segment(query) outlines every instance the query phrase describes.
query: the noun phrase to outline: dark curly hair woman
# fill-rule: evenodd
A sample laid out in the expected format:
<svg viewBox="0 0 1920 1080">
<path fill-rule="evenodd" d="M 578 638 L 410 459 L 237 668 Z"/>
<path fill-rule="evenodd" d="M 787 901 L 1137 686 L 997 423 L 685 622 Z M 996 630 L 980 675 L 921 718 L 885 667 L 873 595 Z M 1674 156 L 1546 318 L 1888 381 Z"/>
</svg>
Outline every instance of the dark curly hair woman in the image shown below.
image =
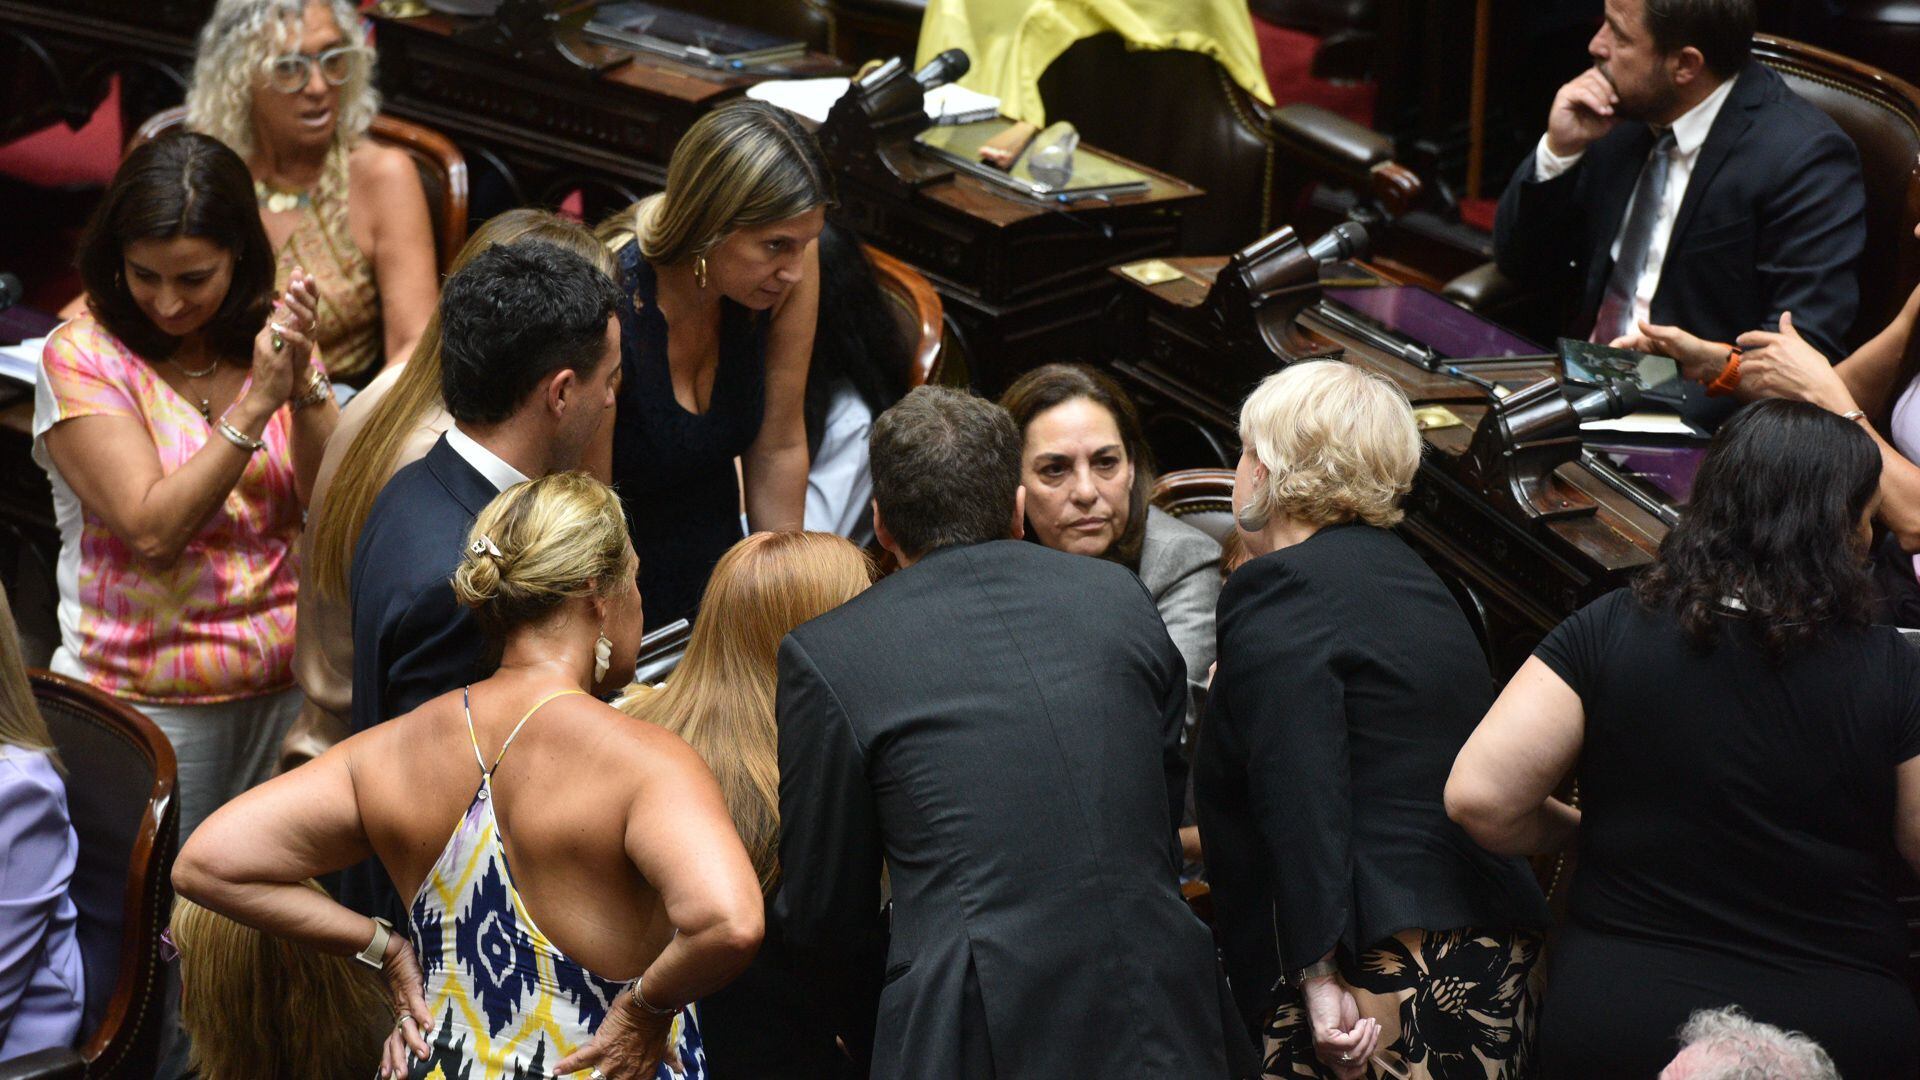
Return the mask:
<svg viewBox="0 0 1920 1080">
<path fill-rule="evenodd" d="M 1457 758 L 1445 795 L 1449 812 L 1484 847 L 1511 854 L 1550 852 L 1577 836 L 1580 855 L 1539 1032 L 1545 1077 L 1653 1076 L 1673 1054 L 1675 1031 L 1693 1010 L 1738 1005 L 1758 1020 L 1807 1033 L 1829 1049 L 1843 1076 L 1920 1076 L 1920 1012 L 1905 977 L 1908 934 L 1895 902 L 1897 855 L 1920 867 L 1920 654 L 1891 627 L 1869 625 L 1872 586 L 1865 567 L 1882 460 L 1859 425 L 1808 403 L 1769 400 L 1750 406 L 1719 431 L 1697 476 L 1692 506 L 1633 590 L 1620 589 L 1576 613 L 1552 632 L 1514 678 Z M 1549 796 L 1570 770 L 1578 778 L 1579 810 Z"/>
</svg>

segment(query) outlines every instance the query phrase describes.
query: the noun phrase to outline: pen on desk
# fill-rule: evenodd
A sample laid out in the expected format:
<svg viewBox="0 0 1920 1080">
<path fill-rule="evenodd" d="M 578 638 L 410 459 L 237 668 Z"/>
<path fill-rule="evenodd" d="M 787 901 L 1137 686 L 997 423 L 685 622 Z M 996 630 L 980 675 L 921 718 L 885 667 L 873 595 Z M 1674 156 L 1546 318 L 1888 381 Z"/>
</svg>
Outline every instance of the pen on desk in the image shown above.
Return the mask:
<svg viewBox="0 0 1920 1080">
<path fill-rule="evenodd" d="M 1464 370 L 1457 366 L 1450 364 L 1441 369 L 1446 373 L 1470 382 L 1497 396 L 1501 396 L 1503 390 L 1498 384 Z"/>
</svg>

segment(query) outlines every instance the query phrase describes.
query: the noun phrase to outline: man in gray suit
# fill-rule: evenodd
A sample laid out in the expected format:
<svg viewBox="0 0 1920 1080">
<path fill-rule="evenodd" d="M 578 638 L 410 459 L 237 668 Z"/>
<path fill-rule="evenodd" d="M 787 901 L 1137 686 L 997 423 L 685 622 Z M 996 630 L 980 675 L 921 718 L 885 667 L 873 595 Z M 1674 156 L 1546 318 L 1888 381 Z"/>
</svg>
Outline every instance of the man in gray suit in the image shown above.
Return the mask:
<svg viewBox="0 0 1920 1080">
<path fill-rule="evenodd" d="M 878 995 L 870 1074 L 876 1077 L 1229 1077 L 1253 1068 L 1250 1044 L 1224 1001 L 1211 938 L 1178 894 L 1175 831 L 1185 780 L 1177 739 L 1185 708 L 1184 665 L 1143 586 L 1125 567 L 1021 542 L 1020 436 L 1003 408 L 947 389 L 920 388 L 877 419 L 871 438 L 876 535 L 903 568 L 849 603 L 792 631 L 779 650 L 781 880 L 772 911 L 789 959 L 851 1011 Z M 894 905 L 885 967 L 866 966 L 884 858 Z M 863 1044 L 857 1017 L 842 1032 Z"/>
</svg>

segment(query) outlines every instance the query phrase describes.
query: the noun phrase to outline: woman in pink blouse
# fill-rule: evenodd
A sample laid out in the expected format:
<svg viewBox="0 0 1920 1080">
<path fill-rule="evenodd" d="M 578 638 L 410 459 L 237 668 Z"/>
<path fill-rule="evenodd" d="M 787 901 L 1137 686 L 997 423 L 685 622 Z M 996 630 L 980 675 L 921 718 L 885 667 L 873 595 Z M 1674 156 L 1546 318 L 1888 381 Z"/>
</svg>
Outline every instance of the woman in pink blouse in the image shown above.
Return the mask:
<svg viewBox="0 0 1920 1080">
<path fill-rule="evenodd" d="M 314 475 L 339 411 L 309 337 L 316 305 L 311 283 L 299 271 L 283 296 L 274 298 L 274 265 L 244 162 L 214 138 L 180 132 L 137 149 L 122 165 L 80 244 L 79 264 L 89 309 L 54 332 L 45 349 L 34 409 L 35 455 L 52 480 L 62 544 L 57 572 L 61 642 L 51 666 L 133 703 L 167 733 L 178 758 L 182 840 L 220 803 L 271 774 L 281 737 L 301 704 L 290 673 L 297 571 L 294 551 Z"/>
</svg>

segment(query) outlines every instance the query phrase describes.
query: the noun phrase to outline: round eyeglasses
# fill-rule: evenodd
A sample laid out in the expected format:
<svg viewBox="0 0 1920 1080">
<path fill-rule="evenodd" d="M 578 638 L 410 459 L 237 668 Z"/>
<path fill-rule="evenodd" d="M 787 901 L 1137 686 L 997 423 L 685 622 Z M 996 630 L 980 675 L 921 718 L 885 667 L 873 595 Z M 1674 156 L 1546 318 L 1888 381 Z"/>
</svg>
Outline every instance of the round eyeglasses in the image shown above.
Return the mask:
<svg viewBox="0 0 1920 1080">
<path fill-rule="evenodd" d="M 298 93 L 309 83 L 313 69 L 317 66 L 323 79 L 331 86 L 342 86 L 359 72 L 364 61 L 364 50 L 352 45 L 341 45 L 323 51 L 317 54 L 291 53 L 274 58 L 269 65 L 269 82 L 278 91 L 289 94 Z"/>
</svg>

